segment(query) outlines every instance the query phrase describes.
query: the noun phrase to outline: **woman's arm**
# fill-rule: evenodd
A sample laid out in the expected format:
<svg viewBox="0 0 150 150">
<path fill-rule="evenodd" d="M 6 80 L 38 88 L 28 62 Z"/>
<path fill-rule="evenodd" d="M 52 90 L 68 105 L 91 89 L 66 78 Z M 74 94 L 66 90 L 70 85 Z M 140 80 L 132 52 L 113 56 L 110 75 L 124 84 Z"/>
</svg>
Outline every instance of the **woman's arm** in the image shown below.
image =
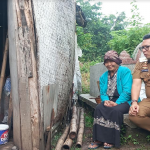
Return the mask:
<svg viewBox="0 0 150 150">
<path fill-rule="evenodd" d="M 105 83 L 106 81 L 105 77 L 106 78 L 107 78 L 104 73 L 100 78 L 100 95 L 102 102 L 106 100 L 109 100 L 109 98 L 106 92 L 107 92 L 107 91 L 106 87 L 105 87 L 107 83 Z"/>
<path fill-rule="evenodd" d="M 122 92 L 119 97 L 116 101 L 117 104 L 120 104 L 128 101 L 131 100 L 131 92 L 132 82 L 132 78 L 131 71 L 127 68 L 125 69 L 121 72 L 121 73 L 119 81 L 116 82 L 121 82 L 121 86 L 123 86 L 118 88 L 122 88 Z"/>
</svg>

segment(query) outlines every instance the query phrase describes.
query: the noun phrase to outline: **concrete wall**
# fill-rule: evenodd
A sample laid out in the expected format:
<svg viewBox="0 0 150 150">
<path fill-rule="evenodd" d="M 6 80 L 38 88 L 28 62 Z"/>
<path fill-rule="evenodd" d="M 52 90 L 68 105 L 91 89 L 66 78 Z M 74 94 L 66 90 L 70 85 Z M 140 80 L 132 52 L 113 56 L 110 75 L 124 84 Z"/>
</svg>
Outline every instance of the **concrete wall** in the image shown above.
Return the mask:
<svg viewBox="0 0 150 150">
<path fill-rule="evenodd" d="M 96 96 L 100 95 L 97 84 L 97 80 L 98 82 L 100 77 L 106 70 L 107 72 L 107 70 L 103 63 L 98 63 L 100 64 L 97 64 L 93 66 L 90 67 L 90 95 L 95 96 L 93 97 L 98 97 Z M 125 66 L 127 67 L 132 71 L 134 68 L 135 64 L 130 64 L 132 65 L 123 65 L 121 66 Z"/>
</svg>

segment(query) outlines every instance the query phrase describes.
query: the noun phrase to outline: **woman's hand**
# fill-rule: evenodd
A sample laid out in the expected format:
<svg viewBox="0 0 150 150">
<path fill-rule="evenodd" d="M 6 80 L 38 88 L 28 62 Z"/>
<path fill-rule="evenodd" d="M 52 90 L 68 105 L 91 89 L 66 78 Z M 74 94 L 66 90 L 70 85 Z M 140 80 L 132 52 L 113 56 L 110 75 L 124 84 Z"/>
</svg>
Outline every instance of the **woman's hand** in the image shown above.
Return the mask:
<svg viewBox="0 0 150 150">
<path fill-rule="evenodd" d="M 104 106 L 111 107 L 113 107 L 117 105 L 118 104 L 112 101 L 107 100 L 104 102 Z"/>
<path fill-rule="evenodd" d="M 117 105 L 118 105 L 118 104 L 112 101 L 110 101 L 110 106 L 108 107 L 113 107 Z"/>
<path fill-rule="evenodd" d="M 105 101 L 104 102 L 104 106 L 105 106 L 109 107 L 110 102 L 111 101 L 107 100 Z"/>
</svg>

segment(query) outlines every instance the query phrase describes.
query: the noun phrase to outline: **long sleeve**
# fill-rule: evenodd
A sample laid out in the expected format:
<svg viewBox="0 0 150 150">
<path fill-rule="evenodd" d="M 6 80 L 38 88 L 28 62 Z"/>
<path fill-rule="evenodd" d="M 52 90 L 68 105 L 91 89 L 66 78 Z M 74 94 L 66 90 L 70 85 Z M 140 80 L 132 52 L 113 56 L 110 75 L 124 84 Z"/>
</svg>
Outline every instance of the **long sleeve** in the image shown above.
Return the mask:
<svg viewBox="0 0 150 150">
<path fill-rule="evenodd" d="M 109 98 L 106 92 L 107 92 L 107 78 L 108 74 L 106 71 L 100 78 L 100 95 L 102 102 L 106 100 L 109 100 Z"/>
<path fill-rule="evenodd" d="M 131 100 L 131 94 L 132 82 L 132 78 L 131 71 L 127 68 L 126 68 L 122 70 L 121 69 L 120 76 L 117 80 L 117 86 L 119 86 L 118 89 L 118 91 L 120 95 L 118 99 L 116 101 L 117 104 L 120 104 L 126 102 L 130 102 Z M 121 90 L 121 94 L 120 92 Z"/>
</svg>

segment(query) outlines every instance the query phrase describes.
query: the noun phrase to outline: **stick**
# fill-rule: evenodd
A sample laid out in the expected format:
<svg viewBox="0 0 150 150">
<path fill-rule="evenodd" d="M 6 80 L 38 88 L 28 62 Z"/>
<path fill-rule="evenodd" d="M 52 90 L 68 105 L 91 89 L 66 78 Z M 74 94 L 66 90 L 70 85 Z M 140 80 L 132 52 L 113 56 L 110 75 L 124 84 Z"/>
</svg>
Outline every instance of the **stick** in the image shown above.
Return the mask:
<svg viewBox="0 0 150 150">
<path fill-rule="evenodd" d="M 70 131 L 69 135 L 70 139 L 75 139 L 77 135 L 77 110 L 76 106 L 73 106 L 73 111 L 72 109 L 73 114 L 72 112 L 72 117 L 70 125 Z"/>
<path fill-rule="evenodd" d="M 77 139 L 76 147 L 81 148 L 83 139 L 84 127 L 84 109 L 82 108 L 81 110 L 80 121 L 78 134 Z"/>
<path fill-rule="evenodd" d="M 9 106 L 8 117 L 8 121 L 9 129 L 9 133 L 11 130 L 11 120 L 13 111 L 12 104 L 12 92 L 10 92 Z"/>
<path fill-rule="evenodd" d="M 1 72 L 0 83 L 0 104 L 1 102 L 2 88 L 4 83 L 4 79 L 5 75 L 6 66 L 8 51 L 8 38 L 6 38 L 5 48 L 4 51 L 3 60 Z"/>
</svg>

